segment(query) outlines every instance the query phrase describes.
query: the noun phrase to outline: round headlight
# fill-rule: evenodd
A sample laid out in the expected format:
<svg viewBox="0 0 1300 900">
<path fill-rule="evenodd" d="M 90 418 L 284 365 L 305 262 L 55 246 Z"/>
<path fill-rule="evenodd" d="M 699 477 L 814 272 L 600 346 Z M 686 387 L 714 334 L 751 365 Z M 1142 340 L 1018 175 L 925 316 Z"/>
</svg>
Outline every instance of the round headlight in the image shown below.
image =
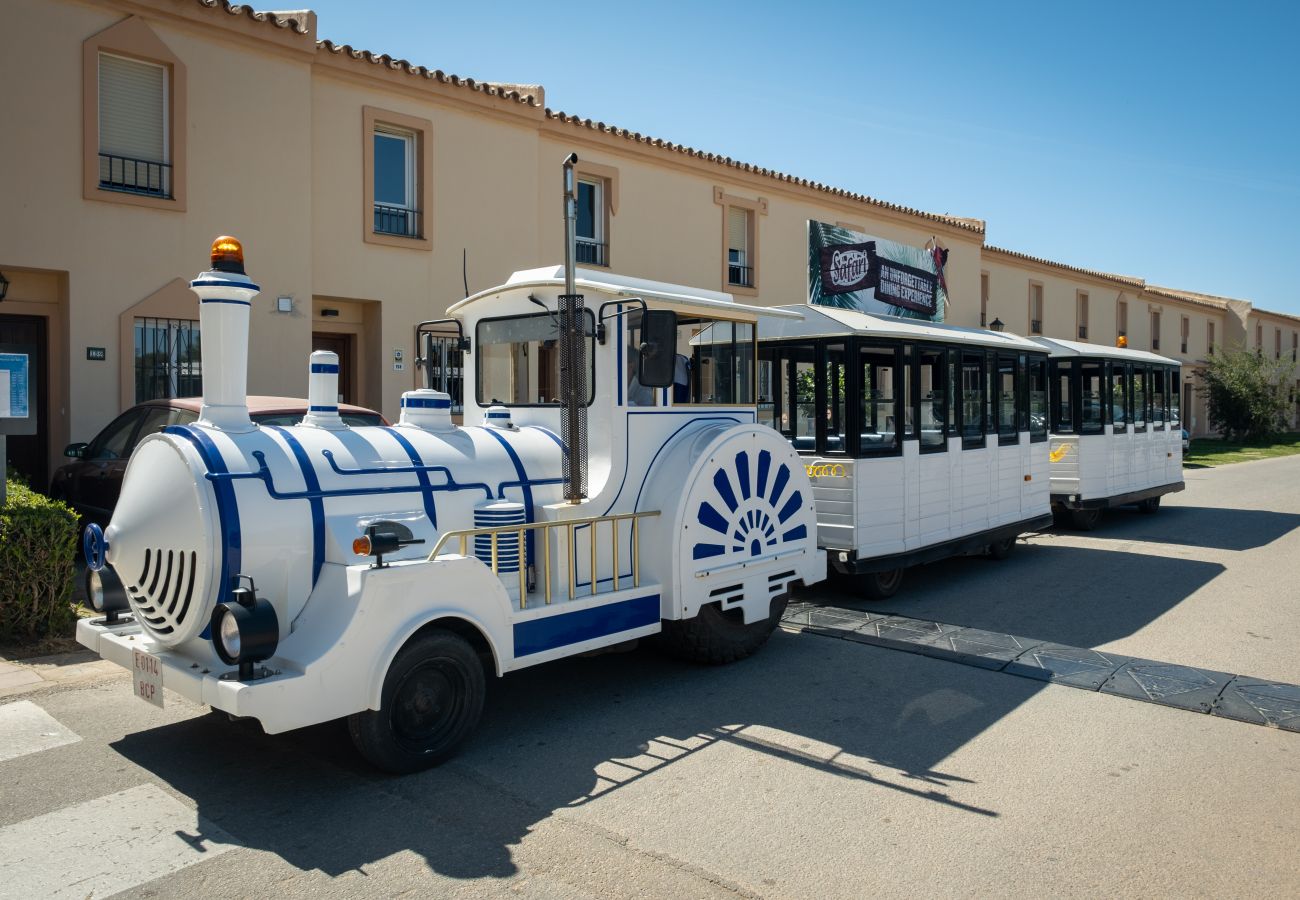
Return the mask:
<svg viewBox="0 0 1300 900">
<path fill-rule="evenodd" d="M 87 574 L 86 588 L 87 594 L 87 603 L 97 612 L 104 612 L 104 586 L 99 571 L 89 570 Z"/>
<path fill-rule="evenodd" d="M 239 624 L 236 615 L 230 611 L 220 619 L 219 640 L 225 656 L 232 662 L 238 660 L 241 652 L 241 644 Z"/>
</svg>

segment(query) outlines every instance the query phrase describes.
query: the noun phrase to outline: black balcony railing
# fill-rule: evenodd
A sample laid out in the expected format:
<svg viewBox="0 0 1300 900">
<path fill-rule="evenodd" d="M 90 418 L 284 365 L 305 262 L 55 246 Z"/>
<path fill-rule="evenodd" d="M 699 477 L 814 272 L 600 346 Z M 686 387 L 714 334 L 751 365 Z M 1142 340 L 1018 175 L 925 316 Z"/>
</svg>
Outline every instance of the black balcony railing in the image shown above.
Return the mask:
<svg viewBox="0 0 1300 900">
<path fill-rule="evenodd" d="M 172 166 L 165 163 L 101 153 L 99 157 L 99 185 L 101 189 L 138 194 L 168 199 L 172 199 Z"/>
<path fill-rule="evenodd" d="M 1151 349 L 1154 351 L 1158 351 L 1160 348 L 1160 340 L 1157 338 L 1152 338 L 1151 345 Z"/>
<path fill-rule="evenodd" d="M 1184 355 L 1188 354 L 1188 343 L 1184 340 L 1181 344 L 1180 352 Z"/>
<path fill-rule="evenodd" d="M 1088 327 L 1085 325 L 1080 325 L 1078 328 L 1078 337 L 1082 340 L 1086 340 L 1088 336 Z"/>
<path fill-rule="evenodd" d="M 1030 324 L 1031 328 L 1031 333 L 1036 334 L 1042 334 L 1042 323 L 1040 319 L 1033 319 Z"/>
<path fill-rule="evenodd" d="M 733 263 L 729 263 L 728 270 L 728 284 L 745 287 L 753 287 L 753 267 Z"/>
<path fill-rule="evenodd" d="M 394 205 L 374 203 L 374 233 L 417 238 L 422 237 L 422 219 L 420 211 Z"/>
<path fill-rule="evenodd" d="M 575 245 L 575 258 L 577 263 L 600 266 L 607 266 L 607 245 L 589 238 L 577 237 Z"/>
</svg>

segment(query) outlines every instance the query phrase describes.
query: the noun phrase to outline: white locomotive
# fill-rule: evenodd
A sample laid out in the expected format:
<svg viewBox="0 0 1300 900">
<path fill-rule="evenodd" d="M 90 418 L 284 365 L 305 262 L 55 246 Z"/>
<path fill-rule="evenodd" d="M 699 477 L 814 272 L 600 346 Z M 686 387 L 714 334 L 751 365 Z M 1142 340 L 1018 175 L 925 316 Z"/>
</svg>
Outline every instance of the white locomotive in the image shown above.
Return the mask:
<svg viewBox="0 0 1300 900">
<path fill-rule="evenodd" d="M 375 765 L 398 773 L 430 766 L 449 756 L 479 720 L 486 672 L 506 672 L 652 635 L 685 656 L 718 663 L 750 654 L 768 638 L 794 585 L 819 581 L 825 574 L 809 479 L 789 442 L 755 420 L 755 328 L 760 317 L 784 313 L 734 303 L 729 296 L 561 267 L 523 272 L 451 307 L 465 353 L 464 426 L 452 423 L 449 395 L 429 388 L 406 392 L 394 427 L 347 427 L 337 416 L 337 356 L 317 351 L 310 359 L 309 413 L 296 427 L 260 427 L 250 423 L 245 405 L 248 319 L 258 288 L 243 272 L 242 248 L 231 238 L 214 243 L 213 268 L 190 283 L 199 300 L 204 346 L 204 403 L 200 421 L 146 438 L 133 453 L 111 525 L 87 538 L 95 605 L 108 615 L 78 623 L 78 641 L 135 672 L 136 694 L 160 702 L 161 686 L 235 716 L 256 718 L 269 734 L 347 716 L 358 749 Z M 735 340 L 683 367 L 691 336 L 706 327 L 731 329 Z M 581 446 L 584 414 L 591 446 Z"/>
</svg>

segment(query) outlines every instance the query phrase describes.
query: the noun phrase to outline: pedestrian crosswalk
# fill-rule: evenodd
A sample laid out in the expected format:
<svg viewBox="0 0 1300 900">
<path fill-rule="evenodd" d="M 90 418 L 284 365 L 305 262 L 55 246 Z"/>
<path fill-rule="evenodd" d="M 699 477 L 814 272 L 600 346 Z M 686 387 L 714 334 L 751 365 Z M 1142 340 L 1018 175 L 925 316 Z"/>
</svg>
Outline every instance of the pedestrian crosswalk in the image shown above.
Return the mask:
<svg viewBox="0 0 1300 900">
<path fill-rule="evenodd" d="M 24 700 L 10 703 L 0 706 L 0 762 L 32 753 L 80 741 L 80 737 L 64 726 L 33 702 Z"/>
<path fill-rule="evenodd" d="M 238 845 L 229 835 L 200 817 L 196 810 L 155 784 L 146 783 L 0 827 L 0 899 L 107 897 L 215 857 Z M 24 700 L 0 705 L 0 781 L 7 761 L 82 741 L 80 737 L 35 702 Z"/>
</svg>

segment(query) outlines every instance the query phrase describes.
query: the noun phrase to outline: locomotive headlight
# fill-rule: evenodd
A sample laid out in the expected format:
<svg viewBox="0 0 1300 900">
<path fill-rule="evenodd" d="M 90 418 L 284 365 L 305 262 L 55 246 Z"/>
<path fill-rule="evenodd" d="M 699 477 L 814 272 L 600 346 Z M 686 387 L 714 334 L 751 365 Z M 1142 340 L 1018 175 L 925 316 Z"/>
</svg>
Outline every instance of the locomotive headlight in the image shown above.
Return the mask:
<svg viewBox="0 0 1300 900">
<path fill-rule="evenodd" d="M 255 587 L 241 587 L 232 590 L 232 600 L 218 604 L 213 611 L 211 622 L 211 634 L 215 650 L 224 663 L 239 665 L 238 677 L 240 681 L 250 681 L 260 676 L 254 665 L 270 658 L 278 647 L 279 625 L 275 607 L 268 600 L 256 596 Z"/>
<path fill-rule="evenodd" d="M 111 567 L 106 566 L 98 570 L 86 570 L 85 588 L 87 602 L 96 612 L 105 613 L 104 619 L 98 620 L 98 624 L 114 625 L 119 623 L 119 613 L 126 611 L 130 607 L 124 586 Z"/>
</svg>

